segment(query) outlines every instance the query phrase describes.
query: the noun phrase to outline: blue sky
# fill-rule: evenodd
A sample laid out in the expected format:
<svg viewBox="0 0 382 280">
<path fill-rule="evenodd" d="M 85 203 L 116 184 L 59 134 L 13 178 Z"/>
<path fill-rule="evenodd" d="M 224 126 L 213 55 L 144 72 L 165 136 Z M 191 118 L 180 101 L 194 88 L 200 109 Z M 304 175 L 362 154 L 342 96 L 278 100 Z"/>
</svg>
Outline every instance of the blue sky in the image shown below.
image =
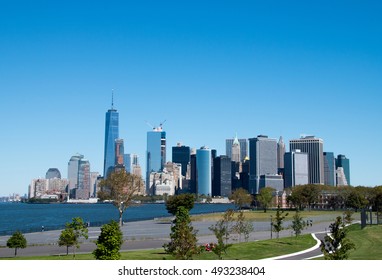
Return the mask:
<svg viewBox="0 0 382 280">
<path fill-rule="evenodd" d="M 382 184 L 380 140 L 381 136 L 382 72 L 382 4 L 377 1 L 66 1 L 0 1 L 0 114 L 2 130 L 0 139 L 1 173 L 0 196 L 15 193 L 25 194 L 32 178 L 44 177 L 48 167 L 58 167 L 63 176 L 67 177 L 67 162 L 73 154 L 79 152 L 89 159 L 92 171 L 102 172 L 105 114 L 111 103 L 111 89 L 115 90 L 115 106 L 120 114 L 120 137 L 125 138 L 125 152 L 138 154 L 143 168 L 145 164 L 147 121 L 155 125 L 165 120 L 168 143 L 168 159 L 171 160 L 171 147 L 178 142 L 197 148 L 204 145 L 217 149 L 219 154 L 225 154 L 225 139 L 233 137 L 237 131 L 239 138 L 251 138 L 263 133 L 275 139 L 283 136 L 286 142 L 303 134 L 315 135 L 324 139 L 324 151 L 345 154 L 351 161 L 351 184 L 373 186 Z"/>
</svg>

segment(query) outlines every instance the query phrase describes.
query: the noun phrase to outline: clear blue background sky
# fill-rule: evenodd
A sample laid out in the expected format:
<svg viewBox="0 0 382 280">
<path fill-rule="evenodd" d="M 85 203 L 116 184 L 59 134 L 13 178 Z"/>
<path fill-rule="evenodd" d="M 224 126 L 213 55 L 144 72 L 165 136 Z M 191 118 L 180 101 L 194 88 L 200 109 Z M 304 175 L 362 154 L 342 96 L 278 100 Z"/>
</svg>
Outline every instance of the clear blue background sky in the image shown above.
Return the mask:
<svg viewBox="0 0 382 280">
<path fill-rule="evenodd" d="M 25 193 L 32 178 L 44 177 L 48 168 L 57 167 L 67 178 L 67 163 L 72 155 L 79 152 L 89 159 L 92 171 L 103 171 L 103 158 L 105 114 L 111 103 L 111 89 L 115 88 L 115 106 L 120 114 L 120 137 L 124 138 L 126 152 L 139 154 L 141 166 L 145 168 L 146 132 L 150 130 L 145 121 L 157 125 L 164 120 L 168 142 L 168 159 L 171 160 L 171 149 L 178 141 L 195 148 L 205 145 L 218 150 L 218 154 L 225 154 L 225 139 L 233 137 L 237 131 L 239 138 L 251 138 L 263 133 L 273 138 L 284 137 L 286 143 L 304 133 L 323 138 L 325 151 L 346 155 L 351 161 L 351 184 L 373 186 L 382 184 L 381 160 L 382 48 L 382 5 L 379 1 L 136 1 L 0 1 L 0 114 L 1 124 L 0 153 L 0 194 Z"/>
</svg>

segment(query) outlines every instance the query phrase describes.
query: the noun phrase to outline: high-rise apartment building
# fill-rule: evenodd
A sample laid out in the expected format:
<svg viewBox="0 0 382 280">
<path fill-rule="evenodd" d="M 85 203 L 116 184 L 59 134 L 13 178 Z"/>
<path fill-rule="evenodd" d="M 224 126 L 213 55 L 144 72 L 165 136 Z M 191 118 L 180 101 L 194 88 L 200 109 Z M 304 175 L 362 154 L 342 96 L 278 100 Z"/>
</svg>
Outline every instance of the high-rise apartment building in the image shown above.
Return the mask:
<svg viewBox="0 0 382 280">
<path fill-rule="evenodd" d="M 240 161 L 243 162 L 248 156 L 248 140 L 246 139 L 237 139 L 239 143 L 240 147 Z M 231 157 L 232 157 L 232 148 L 236 138 L 238 137 L 236 136 L 235 138 L 231 139 L 226 139 L 226 156 Z"/>
<path fill-rule="evenodd" d="M 116 141 L 119 137 L 119 114 L 115 108 L 114 110 L 114 102 L 112 101 L 111 109 L 107 110 L 105 121 L 105 128 L 104 163 L 104 171 L 103 176 L 104 174 L 105 179 L 108 175 L 114 168 L 116 160 L 115 155 L 115 145 Z"/>
<path fill-rule="evenodd" d="M 276 139 L 272 139 L 260 134 L 257 138 L 253 138 L 249 139 L 250 151 L 250 179 L 249 192 L 252 194 L 256 194 L 259 192 L 260 182 L 260 175 L 277 175 L 277 143 Z"/>
<path fill-rule="evenodd" d="M 303 185 L 308 184 L 309 180 L 308 154 L 304 153 L 299 150 L 295 150 L 290 152 L 285 153 L 284 158 L 284 177 L 285 182 L 284 186 L 287 188 L 293 187 L 299 185 Z"/>
<path fill-rule="evenodd" d="M 155 128 L 151 131 L 147 132 L 147 140 L 146 163 L 146 191 L 149 191 L 150 185 L 149 187 L 150 173 L 153 172 L 158 172 L 162 171 L 164 166 L 166 162 L 166 132 L 160 127 Z"/>
<path fill-rule="evenodd" d="M 324 184 L 325 180 L 324 179 L 324 163 L 323 144 L 323 140 L 319 138 L 312 136 L 304 136 L 299 139 L 290 140 L 290 151 L 299 150 L 303 152 L 308 154 L 309 170 L 309 184 Z"/>
<path fill-rule="evenodd" d="M 328 186 L 336 186 L 336 170 L 334 153 L 330 152 L 324 152 L 324 172 L 325 180 L 324 184 Z"/>
<path fill-rule="evenodd" d="M 341 167 L 343 168 L 343 172 L 346 178 L 346 181 L 347 185 L 351 185 L 350 182 L 350 162 L 348 158 L 347 159 L 345 155 L 338 155 L 337 157 L 336 164 L 336 168 Z"/>
<path fill-rule="evenodd" d="M 211 161 L 212 159 L 211 150 L 206 147 L 202 147 L 196 151 L 196 155 L 197 183 L 197 193 L 200 195 L 212 196 L 212 165 Z"/>
<path fill-rule="evenodd" d="M 176 163 L 181 164 L 181 172 L 182 176 L 186 177 L 187 169 L 187 167 L 191 160 L 191 151 L 189 146 L 185 146 L 180 143 L 178 143 L 177 146 L 172 147 L 172 162 Z"/>
</svg>

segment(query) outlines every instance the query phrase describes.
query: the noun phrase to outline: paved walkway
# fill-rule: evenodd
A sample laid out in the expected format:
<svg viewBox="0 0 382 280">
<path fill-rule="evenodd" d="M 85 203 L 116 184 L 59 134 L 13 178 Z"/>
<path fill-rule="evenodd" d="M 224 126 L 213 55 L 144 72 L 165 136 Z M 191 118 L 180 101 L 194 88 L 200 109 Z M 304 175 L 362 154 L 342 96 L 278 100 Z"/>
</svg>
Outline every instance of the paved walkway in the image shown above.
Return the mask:
<svg viewBox="0 0 382 280">
<path fill-rule="evenodd" d="M 122 246 L 121 250 L 133 250 L 162 248 L 163 244 L 169 241 L 171 223 L 159 220 L 150 220 L 150 221 L 128 222 L 121 228 L 126 241 Z M 57 243 L 62 230 L 56 230 L 54 231 L 49 231 L 25 234 L 28 244 L 27 248 L 18 250 L 18 254 L 24 256 L 61 255 L 66 254 L 66 247 L 59 247 Z M 198 232 L 197 236 L 199 244 L 204 244 L 216 241 L 215 237 L 208 228 L 215 222 L 193 222 L 193 226 Z M 101 231 L 99 227 L 89 227 L 89 240 L 84 240 L 79 249 L 77 249 L 77 253 L 88 253 L 93 251 L 96 247 L 95 243 Z M 255 231 L 249 237 L 250 241 L 270 239 L 272 234 L 270 230 L 270 224 L 267 222 L 254 222 Z M 10 236 L 0 236 L 0 257 L 13 257 L 14 249 L 6 248 L 6 242 Z M 325 231 L 329 228 L 330 222 L 318 222 L 309 227 L 302 233 L 312 233 Z M 284 259 L 304 259 L 309 258 L 309 255 L 297 254 L 293 256 L 284 256 Z M 280 233 L 280 238 L 294 235 L 290 230 L 285 230 Z"/>
</svg>

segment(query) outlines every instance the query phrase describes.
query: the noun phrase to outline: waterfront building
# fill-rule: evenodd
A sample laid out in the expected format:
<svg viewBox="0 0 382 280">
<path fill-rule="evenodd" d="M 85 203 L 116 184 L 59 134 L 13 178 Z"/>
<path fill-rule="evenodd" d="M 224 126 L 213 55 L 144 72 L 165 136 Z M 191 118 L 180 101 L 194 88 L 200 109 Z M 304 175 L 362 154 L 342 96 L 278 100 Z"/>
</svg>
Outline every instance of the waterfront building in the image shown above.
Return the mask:
<svg viewBox="0 0 382 280">
<path fill-rule="evenodd" d="M 46 171 L 46 175 L 45 178 L 47 179 L 51 179 L 56 178 L 61 179 L 61 174 L 59 170 L 60 169 L 54 168 L 49 168 L 47 172 Z"/>
<path fill-rule="evenodd" d="M 177 193 L 181 191 L 183 187 L 182 185 L 184 176 L 182 174 L 182 165 L 179 163 L 172 162 L 168 162 L 165 164 L 164 171 L 165 169 L 168 173 L 172 173 L 173 175 L 173 180 L 176 194 Z"/>
<path fill-rule="evenodd" d="M 197 193 L 198 195 L 202 195 L 211 196 L 212 194 L 212 166 L 211 162 L 212 158 L 211 150 L 207 147 L 204 146 L 202 147 L 196 151 L 196 158 L 197 180 Z"/>
<path fill-rule="evenodd" d="M 150 187 L 149 185 L 150 177 L 150 173 L 155 172 L 161 172 L 166 162 L 166 132 L 162 130 L 162 126 L 158 126 L 160 127 L 155 128 L 151 131 L 147 132 L 147 139 L 146 162 L 146 191 L 148 192 Z"/>
<path fill-rule="evenodd" d="M 324 184 L 328 186 L 336 186 L 336 167 L 334 153 L 330 152 L 324 152 Z"/>
<path fill-rule="evenodd" d="M 190 188 L 190 192 L 194 194 L 197 194 L 198 192 L 197 179 L 197 165 L 196 154 L 196 150 L 194 149 L 191 150 L 190 165 L 190 184 L 189 182 Z"/>
<path fill-rule="evenodd" d="M 319 138 L 312 136 L 303 136 L 299 139 L 290 140 L 290 151 L 299 150 L 303 152 L 308 154 L 309 168 L 309 184 L 324 184 L 325 180 L 324 179 L 324 165 L 323 144 L 323 140 Z"/>
<path fill-rule="evenodd" d="M 149 188 L 148 190 L 150 194 L 155 195 L 175 195 L 175 189 L 176 189 L 174 180 L 174 176 L 172 172 L 168 172 L 165 168 L 162 172 L 151 172 L 149 178 Z"/>
<path fill-rule="evenodd" d="M 107 110 L 105 121 L 105 132 L 104 155 L 104 170 L 103 174 L 106 179 L 109 174 L 114 168 L 116 160 L 115 155 L 115 145 L 116 141 L 119 137 L 119 114 L 115 108 L 114 110 L 114 101 L 112 95 L 112 102 L 111 109 Z"/>
<path fill-rule="evenodd" d="M 240 149 L 240 160 L 241 162 L 245 160 L 246 157 L 248 157 L 248 140 L 246 139 L 237 139 L 237 135 L 235 138 L 230 139 L 226 139 L 226 156 L 231 157 L 232 157 L 232 148 L 236 138 L 239 143 Z"/>
<path fill-rule="evenodd" d="M 303 185 L 308 184 L 309 180 L 308 154 L 300 151 L 302 150 L 295 150 L 290 152 L 285 153 L 284 158 L 284 176 L 285 180 L 284 184 L 285 188 L 293 187 L 299 185 Z"/>
<path fill-rule="evenodd" d="M 177 143 L 177 146 L 172 147 L 172 162 L 176 163 L 181 164 L 181 170 L 182 176 L 186 177 L 187 171 L 187 167 L 190 162 L 191 158 L 191 151 L 189 146 L 185 146 L 180 143 Z"/>
<path fill-rule="evenodd" d="M 90 172 L 90 197 L 92 198 L 96 198 L 97 196 L 98 190 L 98 186 L 100 175 L 98 172 Z"/>
<path fill-rule="evenodd" d="M 277 143 L 276 139 L 272 139 L 260 134 L 257 138 L 253 138 L 249 139 L 251 164 L 250 165 L 249 192 L 252 194 L 256 194 L 259 192 L 260 182 L 260 175 L 277 175 Z"/>
<path fill-rule="evenodd" d="M 345 157 L 347 156 L 343 155 L 339 155 L 337 156 L 336 165 L 337 170 L 339 168 L 337 167 L 342 167 L 343 169 L 344 174 L 346 178 L 347 185 L 351 185 L 350 180 L 350 160 Z"/>
<path fill-rule="evenodd" d="M 212 189 L 212 196 L 218 196 L 227 197 L 231 195 L 232 191 L 232 173 L 231 175 L 232 169 L 232 163 L 230 158 L 222 155 L 223 156 L 216 157 L 214 160 L 214 179 Z"/>
</svg>

